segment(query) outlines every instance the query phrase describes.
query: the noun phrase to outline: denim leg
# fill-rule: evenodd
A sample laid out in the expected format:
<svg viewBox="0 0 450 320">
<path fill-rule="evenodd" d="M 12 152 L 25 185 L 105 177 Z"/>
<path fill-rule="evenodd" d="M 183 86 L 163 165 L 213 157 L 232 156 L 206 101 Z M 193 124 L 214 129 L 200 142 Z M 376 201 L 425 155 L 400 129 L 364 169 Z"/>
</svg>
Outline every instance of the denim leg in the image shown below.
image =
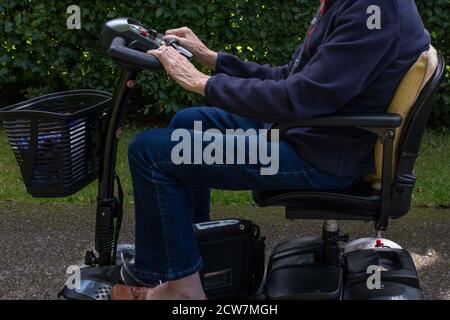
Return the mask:
<svg viewBox="0 0 450 320">
<path fill-rule="evenodd" d="M 244 130 L 253 129 L 261 129 L 265 127 L 265 124 L 260 122 L 235 115 L 222 110 L 223 109 L 208 107 L 191 107 L 193 108 L 184 109 L 175 114 L 170 123 L 168 128 L 175 128 L 194 129 L 194 121 L 202 121 L 203 127 L 204 130 L 213 129 L 217 129 L 225 133 L 225 130 L 239 128 Z"/>
<path fill-rule="evenodd" d="M 336 177 L 319 171 L 300 157 L 291 145 L 283 141 L 278 144 L 270 144 L 268 148 L 278 147 L 281 155 L 278 174 L 271 176 L 262 176 L 260 172 L 261 166 L 256 164 L 252 165 L 175 165 L 171 160 L 171 152 L 177 143 L 170 141 L 174 128 L 150 130 L 142 133 L 130 144 L 129 156 L 134 188 L 136 208 L 136 274 L 144 279 L 167 281 L 180 279 L 199 271 L 202 265 L 191 224 L 194 214 L 195 202 L 193 188 L 200 190 L 209 190 L 213 188 L 230 190 L 303 189 L 328 189 L 343 188 L 353 182 L 351 178 Z M 220 115 L 224 124 L 228 120 L 237 121 L 234 117 L 216 113 L 213 108 L 212 113 Z M 191 136 L 194 137 L 194 131 L 190 130 Z M 204 143 L 204 147 L 209 143 Z"/>
<path fill-rule="evenodd" d="M 265 124 L 231 114 L 218 108 L 204 107 L 194 107 L 190 108 L 184 109 L 175 114 L 167 128 L 174 129 L 194 129 L 194 121 L 201 121 L 204 130 L 213 129 L 217 129 L 223 132 L 227 129 L 238 128 L 245 130 L 252 128 L 257 129 L 263 128 Z M 211 189 L 207 188 L 190 185 L 193 210 L 193 223 L 198 223 L 205 222 L 210 220 L 211 193 Z"/>
<path fill-rule="evenodd" d="M 192 227 L 193 207 L 192 189 L 189 185 L 180 183 L 175 179 L 164 174 L 158 167 L 158 162 L 164 158 L 170 162 L 170 153 L 160 152 L 160 148 L 170 140 L 170 135 L 167 129 L 149 131 L 138 136 L 129 147 L 129 160 L 132 176 L 135 201 L 136 239 L 136 275 L 144 280 L 161 281 L 170 281 L 180 279 L 198 272 L 203 264 L 199 254 Z"/>
<path fill-rule="evenodd" d="M 201 270 L 202 263 L 193 234 L 191 223 L 203 222 L 210 220 L 210 203 L 211 189 L 207 186 L 200 186 L 190 183 L 181 184 L 176 180 L 162 172 L 157 163 L 170 163 L 170 151 L 173 146 L 170 141 L 171 131 L 182 128 L 187 129 L 193 129 L 194 121 L 202 121 L 204 131 L 213 128 L 223 130 L 237 128 L 247 129 L 253 127 L 263 127 L 256 122 L 229 114 L 219 109 L 211 108 L 189 108 L 181 111 L 174 116 L 167 130 L 150 130 L 139 135 L 129 147 L 129 162 L 132 175 L 135 200 L 136 228 L 136 274 L 144 279 L 167 281 L 179 279 Z"/>
</svg>

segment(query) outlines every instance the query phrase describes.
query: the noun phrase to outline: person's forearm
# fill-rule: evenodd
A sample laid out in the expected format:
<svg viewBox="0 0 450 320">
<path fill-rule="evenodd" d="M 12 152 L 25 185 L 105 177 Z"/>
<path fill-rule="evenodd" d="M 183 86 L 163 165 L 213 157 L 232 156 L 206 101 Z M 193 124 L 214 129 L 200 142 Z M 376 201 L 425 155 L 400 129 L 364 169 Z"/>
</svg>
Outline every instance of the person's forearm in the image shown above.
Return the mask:
<svg viewBox="0 0 450 320">
<path fill-rule="evenodd" d="M 199 52 L 196 57 L 195 57 L 198 62 L 205 66 L 209 68 L 210 70 L 215 71 L 217 63 L 217 61 L 218 53 L 211 50 L 205 47 L 200 49 Z"/>
<path fill-rule="evenodd" d="M 231 76 L 241 78 L 247 78 L 245 79 L 255 78 L 263 80 L 281 80 L 286 78 L 290 70 L 290 65 L 286 65 L 282 67 L 273 67 L 267 64 L 266 65 L 262 65 L 249 61 L 244 61 L 233 55 L 225 53 L 220 53 L 220 58 L 216 58 L 216 73 L 224 73 Z"/>
<path fill-rule="evenodd" d="M 195 82 L 195 83 L 191 91 L 200 95 L 205 96 L 205 90 L 207 81 L 212 77 L 202 74 L 200 75 L 199 75 Z"/>
</svg>

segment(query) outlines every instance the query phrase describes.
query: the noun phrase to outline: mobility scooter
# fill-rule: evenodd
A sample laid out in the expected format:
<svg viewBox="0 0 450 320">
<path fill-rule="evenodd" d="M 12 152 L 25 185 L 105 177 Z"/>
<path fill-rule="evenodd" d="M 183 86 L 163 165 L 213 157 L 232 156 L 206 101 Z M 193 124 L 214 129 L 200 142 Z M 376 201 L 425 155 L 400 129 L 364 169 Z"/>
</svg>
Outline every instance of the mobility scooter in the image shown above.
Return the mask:
<svg viewBox="0 0 450 320">
<path fill-rule="evenodd" d="M 320 219 L 325 221 L 322 236 L 314 238 L 295 239 L 278 245 L 271 254 L 267 266 L 264 240 L 257 225 L 247 220 L 234 219 L 202 223 L 193 226 L 205 265 L 201 275 L 205 291 L 210 299 L 305 300 L 363 300 L 422 299 L 422 294 L 417 271 L 409 252 L 391 241 L 382 238 L 381 232 L 386 230 L 389 220 L 399 218 L 408 213 L 415 182 L 413 170 L 430 111 L 432 98 L 443 76 L 444 61 L 432 47 L 424 53 L 399 86 L 396 96 L 405 95 L 404 86 L 408 87 L 408 98 L 414 87 L 416 96 L 406 99 L 395 98 L 387 114 L 339 114 L 276 126 L 282 133 L 292 127 L 354 127 L 372 132 L 379 140 L 375 153 L 377 157 L 377 174 L 371 179 L 349 189 L 324 191 L 292 190 L 262 190 L 254 192 L 255 203 L 262 207 L 279 206 L 286 208 L 286 219 Z M 163 69 L 157 58 L 146 54 L 148 50 L 157 48 L 164 43 L 161 35 L 133 19 L 119 18 L 106 23 L 100 38 L 107 54 L 121 65 L 122 70 L 113 96 L 107 93 L 90 90 L 74 91 L 54 94 L 30 100 L 1 110 L 0 115 L 29 193 L 36 197 L 63 197 L 72 195 L 98 178 L 98 197 L 95 234 L 95 250 L 86 252 L 79 285 L 74 287 L 69 282 L 61 289 L 60 296 L 73 300 L 109 300 L 111 287 L 119 283 L 140 286 L 152 285 L 141 281 L 133 275 L 134 245 L 118 245 L 123 213 L 123 193 L 119 177 L 115 171 L 117 151 L 124 113 L 138 73 L 142 71 L 157 72 Z M 374 221 L 376 237 L 353 240 L 339 232 L 338 220 Z M 189 60 L 193 55 L 176 42 L 165 43 L 172 46 Z M 420 81 L 411 81 L 413 74 L 421 74 Z"/>
</svg>

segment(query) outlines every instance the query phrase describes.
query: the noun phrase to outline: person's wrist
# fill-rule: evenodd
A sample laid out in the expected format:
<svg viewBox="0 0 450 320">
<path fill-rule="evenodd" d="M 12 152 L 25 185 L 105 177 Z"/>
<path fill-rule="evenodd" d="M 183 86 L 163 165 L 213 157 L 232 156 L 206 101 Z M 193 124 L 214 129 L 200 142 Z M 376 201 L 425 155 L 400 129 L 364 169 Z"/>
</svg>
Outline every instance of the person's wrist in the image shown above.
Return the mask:
<svg viewBox="0 0 450 320">
<path fill-rule="evenodd" d="M 213 71 L 215 71 L 217 62 L 218 54 L 218 53 L 211 50 L 207 48 L 206 48 L 200 52 L 199 61 L 201 63 Z"/>
<path fill-rule="evenodd" d="M 208 67 L 213 71 L 217 70 L 216 69 L 217 61 L 218 57 L 218 53 L 211 50 L 209 50 L 208 61 Z"/>
<path fill-rule="evenodd" d="M 195 84 L 195 85 L 192 91 L 200 95 L 205 96 L 206 92 L 205 93 L 206 84 L 211 77 L 203 74 L 201 75 L 200 75 Z"/>
</svg>

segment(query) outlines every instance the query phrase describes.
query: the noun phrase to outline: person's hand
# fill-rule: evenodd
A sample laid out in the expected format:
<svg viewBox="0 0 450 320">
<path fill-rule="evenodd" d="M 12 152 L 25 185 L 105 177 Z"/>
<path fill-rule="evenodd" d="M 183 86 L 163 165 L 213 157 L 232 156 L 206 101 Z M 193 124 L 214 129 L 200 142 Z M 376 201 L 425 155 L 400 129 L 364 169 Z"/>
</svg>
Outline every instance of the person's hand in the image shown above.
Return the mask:
<svg viewBox="0 0 450 320">
<path fill-rule="evenodd" d="M 210 77 L 197 70 L 193 64 L 172 47 L 163 46 L 162 46 L 156 50 L 151 50 L 146 53 L 156 56 L 164 67 L 167 73 L 182 87 L 186 90 L 199 94 L 204 96 L 206 83 Z"/>
<path fill-rule="evenodd" d="M 211 70 L 215 70 L 217 61 L 217 53 L 211 50 L 196 36 L 192 30 L 184 26 L 183 28 L 168 30 L 163 40 L 169 40 L 174 39 L 178 41 L 180 45 L 190 51 L 194 55 L 194 59 L 205 66 L 211 69 Z"/>
</svg>

